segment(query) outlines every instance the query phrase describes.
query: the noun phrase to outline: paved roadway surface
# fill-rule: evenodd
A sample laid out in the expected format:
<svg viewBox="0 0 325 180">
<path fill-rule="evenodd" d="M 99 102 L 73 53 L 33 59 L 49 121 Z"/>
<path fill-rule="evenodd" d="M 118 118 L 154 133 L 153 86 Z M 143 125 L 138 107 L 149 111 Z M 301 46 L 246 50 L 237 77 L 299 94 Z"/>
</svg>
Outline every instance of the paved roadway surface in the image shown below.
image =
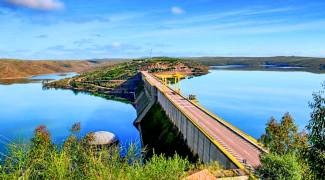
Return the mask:
<svg viewBox="0 0 325 180">
<path fill-rule="evenodd" d="M 260 165 L 260 160 L 259 155 L 261 154 L 262 150 L 258 148 L 250 142 L 218 121 L 196 106 L 192 104 L 189 100 L 185 99 L 181 96 L 173 91 L 172 89 L 168 88 L 152 75 L 145 71 L 141 71 L 148 81 L 155 86 L 161 91 L 165 92 L 165 95 L 179 107 L 184 112 L 212 137 L 216 141 L 220 144 L 235 158 L 241 163 L 244 164 L 243 162 L 246 161 L 247 165 L 255 169 L 257 167 Z"/>
</svg>

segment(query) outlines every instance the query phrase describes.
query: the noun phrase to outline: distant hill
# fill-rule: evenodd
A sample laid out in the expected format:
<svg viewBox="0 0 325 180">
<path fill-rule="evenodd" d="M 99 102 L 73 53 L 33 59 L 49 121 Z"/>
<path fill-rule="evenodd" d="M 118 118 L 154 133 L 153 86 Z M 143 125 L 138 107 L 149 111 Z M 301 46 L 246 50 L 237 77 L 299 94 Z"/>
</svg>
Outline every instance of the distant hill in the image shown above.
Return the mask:
<svg viewBox="0 0 325 180">
<path fill-rule="evenodd" d="M 94 61 L 30 61 L 20 60 L 4 59 L 0 59 L 0 79 L 9 79 L 24 78 L 29 77 L 34 75 L 54 73 L 65 72 L 79 72 L 86 71 L 95 67 L 102 66 L 100 65 L 112 63 L 109 61 L 102 62 Z"/>
<path fill-rule="evenodd" d="M 307 71 L 317 73 L 325 73 L 325 58 L 304 57 L 288 56 L 277 56 L 275 57 L 184 57 L 183 60 L 193 60 L 207 66 L 240 65 L 240 68 L 236 67 L 233 69 L 250 70 L 281 70 Z M 132 59 L 112 58 L 110 59 L 93 59 L 81 61 L 75 61 L 71 60 L 63 61 L 49 61 L 45 60 L 40 61 L 5 59 L 0 59 L 0 79 L 12 79 L 29 77 L 34 75 L 54 73 L 65 72 L 80 72 L 87 71 L 96 67 L 120 63 L 131 60 Z M 299 67 L 292 69 L 287 67 Z"/>
<path fill-rule="evenodd" d="M 205 65 L 210 66 L 215 66 L 236 65 L 240 65 L 240 69 L 247 70 L 284 70 L 307 71 L 317 73 L 325 73 L 325 58 L 308 57 L 286 56 L 277 56 L 273 57 L 201 57 L 183 58 L 185 59 L 189 59 L 197 61 Z M 288 68 L 286 67 L 297 67 L 295 68 Z"/>
</svg>

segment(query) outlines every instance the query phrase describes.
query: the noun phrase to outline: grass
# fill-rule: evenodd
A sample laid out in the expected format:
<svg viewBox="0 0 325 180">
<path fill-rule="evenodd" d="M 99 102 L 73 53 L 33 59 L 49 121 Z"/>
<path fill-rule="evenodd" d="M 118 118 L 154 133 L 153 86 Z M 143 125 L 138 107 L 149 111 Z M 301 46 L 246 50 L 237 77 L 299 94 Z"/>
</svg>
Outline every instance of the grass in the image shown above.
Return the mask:
<svg viewBox="0 0 325 180">
<path fill-rule="evenodd" d="M 149 158 L 144 158 L 135 145 L 131 144 L 122 157 L 120 147 L 115 145 L 108 147 L 95 147 L 88 144 L 92 139 L 91 133 L 83 137 L 79 137 L 80 125 L 77 123 L 71 127 L 71 134 L 64 142 L 62 146 L 54 145 L 49 132 L 45 126 L 40 126 L 35 129 L 34 136 L 28 144 L 11 144 L 7 146 L 9 151 L 0 164 L 0 179 L 56 179 L 60 180 L 79 179 L 106 179 L 110 180 L 121 179 L 158 179 L 165 180 L 182 179 L 193 173 L 206 169 L 219 177 L 223 170 L 221 166 L 216 162 L 209 165 L 198 163 L 191 163 L 187 158 L 183 158 L 177 154 L 167 157 L 161 154 L 154 154 Z M 235 173 L 223 173 L 221 177 L 232 176 Z"/>
<path fill-rule="evenodd" d="M 149 160 L 145 160 L 136 152 L 135 146 L 131 146 L 124 157 L 120 156 L 120 151 L 118 147 L 114 146 L 101 149 L 90 147 L 88 143 L 92 137 L 88 136 L 79 139 L 77 133 L 73 132 L 66 140 L 62 146 L 57 146 L 52 143 L 49 133 L 45 127 L 41 126 L 35 130 L 35 134 L 29 145 L 9 145 L 10 150 L 7 157 L 2 163 L 0 167 L 0 179 L 88 179 L 179 179 L 187 175 L 195 166 L 186 159 L 182 158 L 176 154 L 172 157 L 166 157 L 162 155 L 153 155 Z"/>
</svg>

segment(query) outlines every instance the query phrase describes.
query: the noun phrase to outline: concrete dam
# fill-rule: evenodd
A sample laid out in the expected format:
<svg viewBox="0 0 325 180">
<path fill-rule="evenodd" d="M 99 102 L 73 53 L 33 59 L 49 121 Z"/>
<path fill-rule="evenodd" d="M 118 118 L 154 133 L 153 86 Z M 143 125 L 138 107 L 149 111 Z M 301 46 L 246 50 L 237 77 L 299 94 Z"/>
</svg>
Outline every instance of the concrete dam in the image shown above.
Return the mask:
<svg viewBox="0 0 325 180">
<path fill-rule="evenodd" d="M 135 120 L 135 124 L 139 124 L 151 108 L 157 103 L 159 104 L 171 122 L 181 134 L 186 144 L 192 153 L 197 156 L 204 163 L 210 163 L 216 161 L 227 169 L 240 169 L 246 171 L 252 171 L 260 165 L 260 154 L 267 151 L 252 137 L 251 137 L 218 116 L 213 114 L 197 103 L 190 100 L 184 97 L 179 93 L 164 84 L 160 79 L 146 71 L 140 71 L 141 82 L 144 88 L 135 96 L 134 104 L 137 111 L 137 119 Z M 141 134 L 141 128 L 139 128 L 140 132 Z"/>
</svg>

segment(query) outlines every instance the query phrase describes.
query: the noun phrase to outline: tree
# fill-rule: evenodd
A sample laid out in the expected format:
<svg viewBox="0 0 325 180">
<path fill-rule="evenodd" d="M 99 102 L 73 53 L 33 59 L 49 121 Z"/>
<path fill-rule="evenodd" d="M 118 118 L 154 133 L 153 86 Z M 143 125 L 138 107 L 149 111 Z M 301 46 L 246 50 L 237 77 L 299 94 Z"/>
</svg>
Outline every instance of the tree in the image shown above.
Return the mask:
<svg viewBox="0 0 325 180">
<path fill-rule="evenodd" d="M 303 169 L 299 163 L 299 161 L 295 155 L 289 153 L 289 154 L 280 155 L 278 154 L 271 153 L 267 154 L 264 154 L 261 158 L 261 162 L 262 166 L 258 169 L 257 170 L 257 174 L 263 179 L 270 179 L 274 180 L 291 179 L 298 180 L 303 179 Z"/>
<path fill-rule="evenodd" d="M 313 94 L 313 102 L 309 104 L 312 109 L 311 118 L 308 125 L 307 125 L 309 146 L 306 155 L 310 168 L 317 179 L 320 179 L 325 177 L 325 99 L 324 95 L 325 87 L 325 82 L 323 85 L 323 90 Z"/>
<path fill-rule="evenodd" d="M 258 174 L 263 178 L 272 179 L 311 179 L 310 176 L 309 169 L 306 162 L 302 158 L 305 151 L 307 147 L 307 134 L 303 131 L 298 133 L 298 128 L 293 119 L 289 113 L 285 113 L 280 122 L 279 122 L 273 117 L 269 120 L 265 129 L 265 134 L 261 135 L 260 141 L 269 149 L 270 153 L 261 155 L 261 166 L 258 170 Z"/>
<path fill-rule="evenodd" d="M 271 118 L 268 122 L 266 128 L 265 127 L 265 132 L 266 133 L 261 136 L 260 141 L 273 153 L 283 155 L 289 153 L 299 154 L 306 146 L 307 144 L 307 140 L 306 133 L 302 132 L 298 133 L 298 128 L 293 119 L 290 115 L 289 113 L 285 113 L 280 122 L 278 123 L 276 119 L 272 117 Z"/>
</svg>

